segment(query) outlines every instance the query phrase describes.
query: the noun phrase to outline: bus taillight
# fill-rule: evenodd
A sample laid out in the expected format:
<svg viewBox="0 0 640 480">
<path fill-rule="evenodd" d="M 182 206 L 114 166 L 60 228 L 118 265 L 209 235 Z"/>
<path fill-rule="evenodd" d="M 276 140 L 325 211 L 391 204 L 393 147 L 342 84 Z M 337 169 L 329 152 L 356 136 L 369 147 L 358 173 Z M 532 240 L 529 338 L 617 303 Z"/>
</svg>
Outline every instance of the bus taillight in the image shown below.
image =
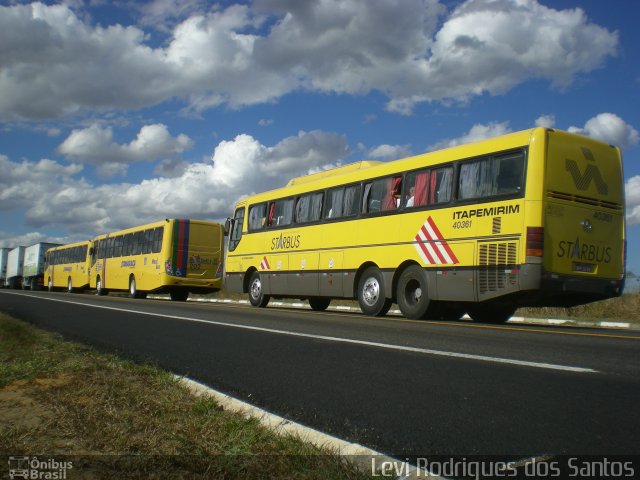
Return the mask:
<svg viewBox="0 0 640 480">
<path fill-rule="evenodd" d="M 531 257 L 543 257 L 544 237 L 544 227 L 527 227 L 526 244 L 526 256 Z"/>
</svg>

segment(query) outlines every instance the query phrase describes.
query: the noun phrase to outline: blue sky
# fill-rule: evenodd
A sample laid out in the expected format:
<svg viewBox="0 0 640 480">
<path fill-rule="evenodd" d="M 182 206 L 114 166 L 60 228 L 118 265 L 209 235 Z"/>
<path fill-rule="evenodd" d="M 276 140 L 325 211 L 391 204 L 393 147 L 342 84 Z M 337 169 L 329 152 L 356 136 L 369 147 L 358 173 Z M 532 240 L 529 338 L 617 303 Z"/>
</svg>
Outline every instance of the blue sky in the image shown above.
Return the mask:
<svg viewBox="0 0 640 480">
<path fill-rule="evenodd" d="M 623 148 L 627 202 L 629 268 L 640 274 L 640 122 L 639 3 L 634 1 L 508 0 L 316 0 L 265 0 L 212 3 L 201 0 L 156 0 L 145 2 L 71 0 L 64 2 L 0 2 L 0 246 L 28 245 L 40 241 L 75 241 L 108 231 L 172 216 L 220 220 L 230 215 L 235 201 L 245 195 L 284 185 L 291 177 L 363 159 L 388 160 L 540 125 L 580 132 Z"/>
</svg>

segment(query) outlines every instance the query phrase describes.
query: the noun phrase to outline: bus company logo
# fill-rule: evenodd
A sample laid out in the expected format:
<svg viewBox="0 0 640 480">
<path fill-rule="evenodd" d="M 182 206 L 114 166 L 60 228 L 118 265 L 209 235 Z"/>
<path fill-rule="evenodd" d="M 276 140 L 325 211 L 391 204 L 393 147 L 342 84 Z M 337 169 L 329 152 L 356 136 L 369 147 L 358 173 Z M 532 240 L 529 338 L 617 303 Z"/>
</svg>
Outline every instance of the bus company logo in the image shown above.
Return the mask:
<svg viewBox="0 0 640 480">
<path fill-rule="evenodd" d="M 134 260 L 125 260 L 121 261 L 121 267 L 124 268 L 135 268 L 136 264 L 136 261 Z"/>
<path fill-rule="evenodd" d="M 588 164 L 583 174 L 576 161 L 571 159 L 565 159 L 565 170 L 569 172 L 577 189 L 581 191 L 585 191 L 589 189 L 592 182 L 595 182 L 597 192 L 601 195 L 608 195 L 608 186 L 602 177 L 601 173 L 597 166 L 592 164 Z"/>
<path fill-rule="evenodd" d="M 260 269 L 263 270 L 268 270 L 271 268 L 268 261 L 266 256 L 265 256 L 260 264 Z"/>
<path fill-rule="evenodd" d="M 417 252 L 424 263 L 434 265 L 450 265 L 459 263 L 459 261 L 450 247 L 440 232 L 432 218 L 428 217 L 422 225 L 414 239 L 415 241 L 414 246 Z"/>
</svg>

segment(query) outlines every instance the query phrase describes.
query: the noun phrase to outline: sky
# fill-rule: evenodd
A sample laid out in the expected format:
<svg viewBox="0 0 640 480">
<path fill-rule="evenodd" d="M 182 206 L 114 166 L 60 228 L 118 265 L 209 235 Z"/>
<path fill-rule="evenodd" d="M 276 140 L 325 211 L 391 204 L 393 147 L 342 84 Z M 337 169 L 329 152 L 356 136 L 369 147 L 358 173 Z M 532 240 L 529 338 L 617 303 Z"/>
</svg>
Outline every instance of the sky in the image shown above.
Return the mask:
<svg viewBox="0 0 640 480">
<path fill-rule="evenodd" d="M 0 0 L 0 246 L 28 245 L 42 241 L 66 243 L 172 216 L 220 221 L 231 215 L 234 203 L 243 196 L 283 186 L 290 178 L 365 159 L 386 161 L 537 126 L 552 127 L 594 137 L 622 148 L 627 202 L 628 269 L 640 274 L 640 28 L 640 2 L 588 0 L 263 0 L 213 3 L 202 0 L 20 2 Z"/>
</svg>

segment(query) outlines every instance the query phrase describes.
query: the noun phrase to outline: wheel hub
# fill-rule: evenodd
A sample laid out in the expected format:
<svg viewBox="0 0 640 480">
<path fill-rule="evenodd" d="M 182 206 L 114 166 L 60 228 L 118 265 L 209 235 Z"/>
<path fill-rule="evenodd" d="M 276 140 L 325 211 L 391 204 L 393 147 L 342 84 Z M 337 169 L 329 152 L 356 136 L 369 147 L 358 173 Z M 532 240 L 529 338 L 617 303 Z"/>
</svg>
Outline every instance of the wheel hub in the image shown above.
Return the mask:
<svg viewBox="0 0 640 480">
<path fill-rule="evenodd" d="M 376 303 L 380 295 L 380 287 L 379 283 L 376 278 L 371 277 L 366 280 L 363 287 L 363 299 L 367 305 L 372 306 Z"/>
</svg>

